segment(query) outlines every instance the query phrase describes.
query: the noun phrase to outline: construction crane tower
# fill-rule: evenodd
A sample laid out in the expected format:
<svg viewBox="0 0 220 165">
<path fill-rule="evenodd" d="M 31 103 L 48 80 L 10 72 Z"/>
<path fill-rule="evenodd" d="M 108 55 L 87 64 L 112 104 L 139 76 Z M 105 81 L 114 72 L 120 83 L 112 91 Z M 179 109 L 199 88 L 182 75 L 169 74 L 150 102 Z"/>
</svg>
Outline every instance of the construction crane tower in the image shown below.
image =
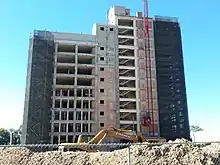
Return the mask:
<svg viewBox="0 0 220 165">
<path fill-rule="evenodd" d="M 147 97 L 147 111 L 150 115 L 151 113 L 150 118 L 149 133 L 153 135 L 154 135 L 154 111 L 152 89 L 152 82 L 151 59 L 150 41 L 150 31 L 149 29 L 151 25 L 151 22 L 149 22 L 148 11 L 149 13 L 148 6 L 148 0 L 142 0 L 143 2 L 143 20 L 144 24 L 143 28 L 144 34 L 144 47 L 146 63 L 146 79 L 147 87 L 146 91 Z M 149 122 L 149 119 L 148 120 Z"/>
</svg>

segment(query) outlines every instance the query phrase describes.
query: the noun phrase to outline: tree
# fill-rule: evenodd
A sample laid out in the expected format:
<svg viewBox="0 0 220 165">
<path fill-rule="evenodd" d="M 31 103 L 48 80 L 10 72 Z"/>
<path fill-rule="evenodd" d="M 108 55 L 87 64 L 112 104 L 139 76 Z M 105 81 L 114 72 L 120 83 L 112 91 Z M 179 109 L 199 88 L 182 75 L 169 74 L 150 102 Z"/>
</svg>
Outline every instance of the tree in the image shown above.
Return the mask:
<svg viewBox="0 0 220 165">
<path fill-rule="evenodd" d="M 3 128 L 0 128 L 0 145 L 8 145 L 10 141 L 10 135 L 9 131 Z"/>
<path fill-rule="evenodd" d="M 195 125 L 191 125 L 190 128 L 190 130 L 193 134 L 193 140 L 195 143 L 195 132 L 200 132 L 205 130 L 200 127 Z"/>
</svg>

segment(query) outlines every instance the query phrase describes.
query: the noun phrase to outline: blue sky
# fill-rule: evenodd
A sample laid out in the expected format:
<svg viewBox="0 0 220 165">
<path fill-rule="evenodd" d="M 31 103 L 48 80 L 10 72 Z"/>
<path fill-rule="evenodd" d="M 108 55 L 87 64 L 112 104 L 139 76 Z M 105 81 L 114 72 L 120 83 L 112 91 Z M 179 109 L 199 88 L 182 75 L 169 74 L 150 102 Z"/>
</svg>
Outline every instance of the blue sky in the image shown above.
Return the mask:
<svg viewBox="0 0 220 165">
<path fill-rule="evenodd" d="M 24 94 L 26 75 L 27 58 L 28 52 L 29 33 L 36 29 L 43 29 L 54 31 L 85 33 L 91 33 L 93 23 L 106 23 L 106 12 L 109 7 L 113 5 L 122 5 L 131 8 L 131 12 L 142 11 L 142 4 L 141 0 L 131 1 L 133 0 L 66 0 L 62 1 L 50 0 L 0 0 L 0 18 L 1 22 L 0 27 L 0 54 L 1 58 L 0 63 L 0 75 L 1 79 L 0 84 L 0 127 L 8 128 L 12 127 L 16 128 L 21 124 L 23 112 Z M 216 0 L 203 0 L 183 1 L 171 0 L 167 1 L 157 0 L 149 0 L 149 16 L 155 15 L 172 16 L 178 17 L 181 25 L 182 30 L 184 58 L 186 80 L 190 123 L 199 125 L 206 130 L 202 133 L 198 133 L 198 140 L 215 140 L 220 137 L 220 130 L 215 130 L 215 126 L 220 123 L 220 105 L 218 101 L 220 90 L 219 82 L 220 78 L 219 74 L 220 70 L 220 53 L 219 44 L 220 32 L 219 11 L 220 1 Z"/>
</svg>

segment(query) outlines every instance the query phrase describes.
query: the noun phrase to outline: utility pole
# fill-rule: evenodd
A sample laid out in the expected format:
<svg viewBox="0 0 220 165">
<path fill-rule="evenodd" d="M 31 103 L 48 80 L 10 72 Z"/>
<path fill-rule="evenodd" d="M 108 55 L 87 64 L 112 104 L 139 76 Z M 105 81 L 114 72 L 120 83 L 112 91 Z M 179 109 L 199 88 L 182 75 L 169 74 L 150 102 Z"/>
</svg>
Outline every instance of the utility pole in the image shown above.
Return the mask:
<svg viewBox="0 0 220 165">
<path fill-rule="evenodd" d="M 10 136 L 10 145 L 12 145 L 13 141 L 13 135 L 14 131 L 9 130 Z"/>
</svg>

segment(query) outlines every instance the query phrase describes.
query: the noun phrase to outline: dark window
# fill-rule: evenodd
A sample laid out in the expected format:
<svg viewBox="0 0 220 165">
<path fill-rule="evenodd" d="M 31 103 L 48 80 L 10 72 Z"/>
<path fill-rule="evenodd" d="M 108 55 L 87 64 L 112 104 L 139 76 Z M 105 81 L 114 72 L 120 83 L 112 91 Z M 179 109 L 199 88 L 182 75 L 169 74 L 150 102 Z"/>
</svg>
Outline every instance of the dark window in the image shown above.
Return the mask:
<svg viewBox="0 0 220 165">
<path fill-rule="evenodd" d="M 100 57 L 100 60 L 103 61 L 104 61 L 104 57 Z"/>
<path fill-rule="evenodd" d="M 104 47 L 100 47 L 100 50 L 104 50 Z"/>
<path fill-rule="evenodd" d="M 104 27 L 100 27 L 100 30 L 104 31 Z"/>
<path fill-rule="evenodd" d="M 102 110 L 100 113 L 100 116 L 104 116 L 104 112 Z"/>
<path fill-rule="evenodd" d="M 104 127 L 104 123 L 100 123 L 100 127 Z"/>
<path fill-rule="evenodd" d="M 100 93 L 104 93 L 104 89 L 100 89 Z"/>
<path fill-rule="evenodd" d="M 100 71 L 104 71 L 104 68 L 100 68 Z"/>
<path fill-rule="evenodd" d="M 104 104 L 104 100 L 100 100 L 100 104 Z"/>
<path fill-rule="evenodd" d="M 104 78 L 100 78 L 100 81 L 103 82 L 104 82 Z"/>
<path fill-rule="evenodd" d="M 113 31 L 113 28 L 110 28 L 110 31 Z"/>
</svg>

